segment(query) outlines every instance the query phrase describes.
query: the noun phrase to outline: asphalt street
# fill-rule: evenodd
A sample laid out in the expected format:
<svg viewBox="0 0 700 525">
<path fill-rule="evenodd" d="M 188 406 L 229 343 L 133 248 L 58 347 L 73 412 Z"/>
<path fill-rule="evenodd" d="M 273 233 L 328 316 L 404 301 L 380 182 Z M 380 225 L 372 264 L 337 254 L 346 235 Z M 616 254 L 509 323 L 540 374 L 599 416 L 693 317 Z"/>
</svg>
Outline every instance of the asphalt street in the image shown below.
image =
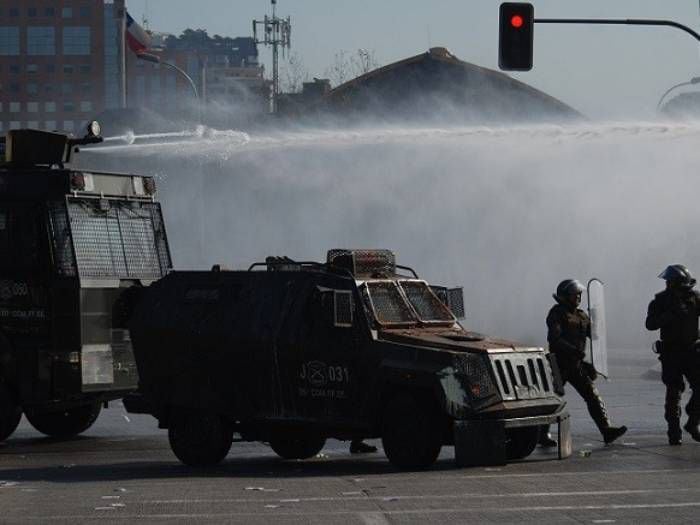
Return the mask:
<svg viewBox="0 0 700 525">
<path fill-rule="evenodd" d="M 120 403 L 113 403 L 85 435 L 65 442 L 43 438 L 24 421 L 15 435 L 0 447 L 0 522 L 123 522 L 127 521 L 261 523 L 352 523 L 376 525 L 394 523 L 697 523 L 700 510 L 700 445 L 685 435 L 683 447 L 667 446 L 663 416 L 663 387 L 654 368 L 655 360 L 648 350 L 612 352 L 611 367 L 614 380 L 598 383 L 615 423 L 627 425 L 631 430 L 617 444 L 605 447 L 576 393 L 569 389 L 568 400 L 573 421 L 574 457 L 557 462 L 554 452 L 539 450 L 526 460 L 500 467 L 461 469 L 453 467 L 453 449 L 445 448 L 438 463 L 429 471 L 406 473 L 395 470 L 381 453 L 355 456 L 348 454 L 348 444 L 331 440 L 319 456 L 308 461 L 282 461 L 264 444 L 235 443 L 225 463 L 214 469 L 194 471 L 180 465 L 170 451 L 165 431 L 157 430 L 154 418 L 126 414 Z"/>
</svg>

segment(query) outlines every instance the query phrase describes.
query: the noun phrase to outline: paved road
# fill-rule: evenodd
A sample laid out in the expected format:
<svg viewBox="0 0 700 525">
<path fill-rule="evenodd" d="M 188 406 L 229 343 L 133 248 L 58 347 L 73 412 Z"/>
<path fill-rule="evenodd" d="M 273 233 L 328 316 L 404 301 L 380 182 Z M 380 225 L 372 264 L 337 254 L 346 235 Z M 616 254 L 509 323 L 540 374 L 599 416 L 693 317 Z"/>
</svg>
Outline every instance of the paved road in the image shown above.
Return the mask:
<svg viewBox="0 0 700 525">
<path fill-rule="evenodd" d="M 190 471 L 178 463 L 169 450 L 165 433 L 156 429 L 152 418 L 129 416 L 116 404 L 102 414 L 96 425 L 81 438 L 61 443 L 43 438 L 24 423 L 14 437 L 0 448 L 0 523 L 56 521 L 60 522 L 197 521 L 240 523 L 354 523 L 363 524 L 410 523 L 525 523 L 697 523 L 700 510 L 700 444 L 686 439 L 683 447 L 667 447 L 662 417 L 663 386 L 653 379 L 653 357 L 618 351 L 612 365 L 615 382 L 599 384 L 615 420 L 628 425 L 631 431 L 617 445 L 604 447 L 575 392 L 569 395 L 575 443 L 574 457 L 565 461 L 552 460 L 553 455 L 539 450 L 526 461 L 495 468 L 455 469 L 452 463 L 453 450 L 446 448 L 432 471 L 414 473 L 396 472 L 382 455 L 349 456 L 346 443 L 330 442 L 319 458 L 302 462 L 279 460 L 267 447 L 257 444 L 235 444 L 224 465 L 207 471 Z"/>
</svg>

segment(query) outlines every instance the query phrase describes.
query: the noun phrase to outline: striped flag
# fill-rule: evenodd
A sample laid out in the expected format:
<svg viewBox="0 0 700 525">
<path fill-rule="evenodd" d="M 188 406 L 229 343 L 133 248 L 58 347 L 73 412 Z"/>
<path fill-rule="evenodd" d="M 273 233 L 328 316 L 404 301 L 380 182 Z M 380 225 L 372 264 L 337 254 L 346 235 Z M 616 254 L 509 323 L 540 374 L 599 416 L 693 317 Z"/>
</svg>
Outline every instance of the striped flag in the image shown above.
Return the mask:
<svg viewBox="0 0 700 525">
<path fill-rule="evenodd" d="M 128 46 L 135 54 L 139 55 L 147 51 L 150 46 L 150 37 L 146 31 L 134 20 L 127 11 L 126 30 L 126 38 Z"/>
</svg>

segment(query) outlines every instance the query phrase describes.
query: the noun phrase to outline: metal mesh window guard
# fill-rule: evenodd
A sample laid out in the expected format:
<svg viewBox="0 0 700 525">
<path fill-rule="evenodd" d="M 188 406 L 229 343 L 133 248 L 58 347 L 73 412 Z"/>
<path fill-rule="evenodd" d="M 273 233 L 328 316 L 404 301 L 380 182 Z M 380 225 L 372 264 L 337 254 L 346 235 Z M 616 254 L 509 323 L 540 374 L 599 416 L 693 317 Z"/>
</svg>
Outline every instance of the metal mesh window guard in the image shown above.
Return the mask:
<svg viewBox="0 0 700 525">
<path fill-rule="evenodd" d="M 71 199 L 68 204 L 68 211 L 79 275 L 83 277 L 110 277 L 156 279 L 164 275 L 170 265 L 167 247 L 159 205 L 155 203 L 128 201 L 85 200 Z"/>
<path fill-rule="evenodd" d="M 370 296 L 376 319 L 381 324 L 400 324 L 415 323 L 416 319 L 400 293 L 394 282 L 388 281 L 384 282 L 380 281 L 367 283 L 367 288 Z"/>
<path fill-rule="evenodd" d="M 446 307 L 431 290 L 429 286 L 424 282 L 412 281 L 401 281 L 400 284 L 409 301 L 418 315 L 421 321 L 430 322 L 435 322 L 454 321 L 454 318 Z"/>
</svg>

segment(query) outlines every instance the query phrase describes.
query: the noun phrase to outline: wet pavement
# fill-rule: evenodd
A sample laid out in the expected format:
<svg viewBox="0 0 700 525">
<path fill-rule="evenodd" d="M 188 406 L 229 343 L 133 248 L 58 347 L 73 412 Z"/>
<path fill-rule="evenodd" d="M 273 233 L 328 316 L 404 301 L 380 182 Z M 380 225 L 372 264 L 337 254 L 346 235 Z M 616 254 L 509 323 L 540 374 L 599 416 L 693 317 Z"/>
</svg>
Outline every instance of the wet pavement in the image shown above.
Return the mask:
<svg viewBox="0 0 700 525">
<path fill-rule="evenodd" d="M 667 446 L 663 418 L 663 390 L 653 356 L 647 351 L 611 352 L 612 381 L 597 383 L 615 423 L 629 426 L 629 433 L 612 446 L 604 446 L 576 393 L 569 392 L 568 401 L 573 421 L 574 455 L 566 461 L 555 461 L 555 452 L 539 450 L 526 460 L 501 467 L 458 469 L 453 466 L 453 449 L 445 448 L 437 464 L 429 471 L 406 473 L 396 471 L 381 453 L 350 456 L 347 443 L 331 441 L 317 458 L 305 461 L 281 461 L 265 444 L 235 443 L 226 461 L 217 468 L 193 471 L 179 464 L 170 451 L 165 430 L 157 430 L 154 418 L 126 414 L 120 403 L 112 404 L 84 436 L 64 442 L 43 438 L 24 421 L 15 435 L 0 447 L 0 523 L 45 522 L 203 521 L 221 523 L 354 523 L 363 524 L 410 523 L 697 523 L 700 510 L 700 445 L 685 435 L 683 447 Z"/>
</svg>

